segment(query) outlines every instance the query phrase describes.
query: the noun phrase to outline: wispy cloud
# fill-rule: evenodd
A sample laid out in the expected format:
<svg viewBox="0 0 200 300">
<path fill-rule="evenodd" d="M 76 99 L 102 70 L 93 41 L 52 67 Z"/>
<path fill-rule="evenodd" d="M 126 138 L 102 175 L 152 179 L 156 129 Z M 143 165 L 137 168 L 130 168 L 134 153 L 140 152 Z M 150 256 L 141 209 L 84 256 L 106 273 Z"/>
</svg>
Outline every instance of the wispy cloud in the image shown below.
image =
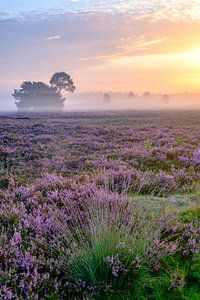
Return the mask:
<svg viewBox="0 0 200 300">
<path fill-rule="evenodd" d="M 144 37 L 146 36 L 142 36 L 138 41 L 135 41 L 132 47 L 135 49 L 140 50 L 144 50 L 152 47 L 153 46 L 157 45 L 167 40 L 167 37 L 165 37 L 157 39 L 148 39 Z"/>
<path fill-rule="evenodd" d="M 57 40 L 61 39 L 61 35 L 52 35 L 54 36 L 50 36 L 45 39 L 48 41 Z"/>
<path fill-rule="evenodd" d="M 1 0 L 1 12 L 0 17 L 5 18 L 8 11 L 7 17 L 10 18 L 17 15 L 23 15 L 31 12 L 33 14 L 38 14 L 38 12 L 55 14 L 64 13 L 84 13 L 86 12 L 91 13 L 100 12 L 103 14 L 109 14 L 113 15 L 118 14 L 124 14 L 137 16 L 140 18 L 150 17 L 156 20 L 166 18 L 174 21 L 177 20 L 189 20 L 200 21 L 200 4 L 199 0 L 151 0 L 109 0 L 111 1 L 103 0 L 65 0 L 45 0 L 41 1 L 35 0 L 18 0 L 13 1 Z"/>
<path fill-rule="evenodd" d="M 1 67 L 0 80 L 0 86 L 11 85 L 15 82 L 30 79 L 47 80 L 50 74 L 56 71 L 65 69 L 71 74 L 80 79 L 78 85 L 87 89 L 92 79 L 94 87 L 115 82 L 115 76 L 119 78 L 119 83 L 123 80 L 122 76 L 127 70 L 127 65 L 122 66 L 121 61 L 131 61 L 130 67 L 138 74 L 143 70 L 142 56 L 152 56 L 152 62 L 157 55 L 175 54 L 200 48 L 200 1 L 179 0 L 175 2 L 171 0 L 139 0 L 124 1 L 116 0 L 107 1 L 103 0 L 95 1 L 75 1 L 65 0 L 45 1 L 41 3 L 49 9 L 48 2 L 57 4 L 58 10 L 42 10 L 41 12 L 29 11 L 31 0 L 25 12 L 22 17 L 12 17 L 6 18 L 4 14 L 0 23 L 0 40 L 4 41 L 0 46 Z M 113 62 L 120 59 L 120 65 L 118 70 Z M 38 8 L 40 3 L 35 1 L 33 6 L 34 9 Z M 3 0 L 5 9 L 7 1 Z M 58 5 L 62 2 L 63 9 Z M 141 62 L 135 65 L 135 60 Z M 23 4 L 25 0 L 17 2 Z M 132 79 L 132 70 L 129 74 Z M 10 4 L 9 10 L 13 9 Z M 198 6 L 199 10 L 195 11 Z"/>
</svg>

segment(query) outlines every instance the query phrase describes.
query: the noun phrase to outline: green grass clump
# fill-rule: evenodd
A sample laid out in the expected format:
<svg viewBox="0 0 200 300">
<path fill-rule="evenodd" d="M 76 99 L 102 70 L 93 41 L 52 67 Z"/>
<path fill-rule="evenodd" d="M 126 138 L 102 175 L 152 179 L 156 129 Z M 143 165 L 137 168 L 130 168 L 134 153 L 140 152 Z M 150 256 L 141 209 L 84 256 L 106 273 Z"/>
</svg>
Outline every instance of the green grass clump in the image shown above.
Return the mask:
<svg viewBox="0 0 200 300">
<path fill-rule="evenodd" d="M 200 205 L 197 205 L 190 208 L 187 208 L 181 215 L 180 217 L 181 221 L 185 222 L 186 223 L 193 222 L 191 221 L 196 221 L 200 220 Z"/>
<path fill-rule="evenodd" d="M 138 212 L 133 200 L 127 198 L 124 202 L 123 196 L 118 195 L 116 200 L 111 203 L 108 198 L 112 195 L 108 191 L 98 195 L 97 190 L 85 206 L 87 219 L 87 223 L 81 223 L 79 227 L 73 228 L 60 223 L 63 233 L 61 246 L 65 245 L 72 255 L 69 258 L 62 249 L 57 249 L 58 260 L 63 260 L 64 279 L 68 282 L 73 282 L 84 285 L 84 292 L 79 292 L 79 300 L 83 295 L 91 299 L 133 299 L 137 300 L 150 299 L 160 300 L 169 299 L 198 299 L 200 292 L 200 254 L 190 251 L 189 241 L 191 236 L 187 236 L 187 226 L 183 223 L 179 223 L 175 217 L 167 217 L 165 208 L 162 212 L 152 213 L 150 218 L 147 212 L 146 219 Z M 198 231 L 194 224 L 196 243 L 198 238 Z M 181 219 L 186 213 L 190 216 L 189 210 L 181 214 Z"/>
</svg>

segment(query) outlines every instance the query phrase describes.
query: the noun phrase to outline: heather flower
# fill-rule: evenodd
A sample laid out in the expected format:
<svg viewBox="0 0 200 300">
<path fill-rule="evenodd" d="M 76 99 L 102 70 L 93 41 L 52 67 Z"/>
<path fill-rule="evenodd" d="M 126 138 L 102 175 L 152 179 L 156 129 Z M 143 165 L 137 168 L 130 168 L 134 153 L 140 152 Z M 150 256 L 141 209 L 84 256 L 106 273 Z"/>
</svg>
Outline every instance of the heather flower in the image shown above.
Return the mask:
<svg viewBox="0 0 200 300">
<path fill-rule="evenodd" d="M 111 256 L 109 256 L 104 259 L 105 262 L 107 266 L 111 268 L 112 275 L 115 277 L 118 277 L 120 273 L 122 273 L 126 274 L 128 271 L 125 267 L 124 269 L 123 263 L 119 260 L 118 255 L 114 256 L 109 257 Z"/>
<path fill-rule="evenodd" d="M 200 166 L 200 149 L 196 149 L 192 159 L 192 163 L 196 166 Z"/>
<path fill-rule="evenodd" d="M 16 187 L 14 191 L 17 197 L 18 194 L 19 196 L 19 197 L 23 198 L 21 199 L 28 197 L 29 194 L 31 190 L 32 189 L 28 186 L 18 186 L 20 187 Z"/>
<path fill-rule="evenodd" d="M 161 171 L 158 177 L 158 182 L 163 185 L 166 185 L 171 183 L 171 181 L 172 183 L 174 179 L 173 176 L 162 172 Z"/>
</svg>

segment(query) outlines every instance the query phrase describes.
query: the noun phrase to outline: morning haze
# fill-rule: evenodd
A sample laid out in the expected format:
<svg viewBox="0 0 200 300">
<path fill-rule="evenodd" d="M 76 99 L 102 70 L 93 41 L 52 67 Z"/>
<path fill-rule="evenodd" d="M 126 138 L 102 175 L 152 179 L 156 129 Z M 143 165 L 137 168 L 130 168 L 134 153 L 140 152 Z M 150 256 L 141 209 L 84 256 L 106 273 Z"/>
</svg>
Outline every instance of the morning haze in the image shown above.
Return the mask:
<svg viewBox="0 0 200 300">
<path fill-rule="evenodd" d="M 200 300 L 200 0 L 0 0 L 0 253 L 0 299 L 5 300 Z"/>
</svg>

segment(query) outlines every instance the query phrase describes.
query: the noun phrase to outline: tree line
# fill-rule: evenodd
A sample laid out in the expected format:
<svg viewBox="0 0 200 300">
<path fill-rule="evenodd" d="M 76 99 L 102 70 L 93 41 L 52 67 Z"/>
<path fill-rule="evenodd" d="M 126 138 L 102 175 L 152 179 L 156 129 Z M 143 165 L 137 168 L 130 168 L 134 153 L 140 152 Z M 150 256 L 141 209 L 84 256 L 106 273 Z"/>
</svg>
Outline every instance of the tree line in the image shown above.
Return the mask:
<svg viewBox="0 0 200 300">
<path fill-rule="evenodd" d="M 72 93 L 75 91 L 75 86 L 73 80 L 70 75 L 64 72 L 56 72 L 51 78 L 48 84 L 42 82 L 30 81 L 26 81 L 22 83 L 19 89 L 14 89 L 12 96 L 16 99 L 15 103 L 17 107 L 18 111 L 62 111 L 64 107 L 65 98 L 63 94 L 67 92 Z M 110 103 L 112 98 L 112 93 L 108 92 L 103 94 L 103 103 Z M 136 94 L 131 91 L 127 95 L 130 100 L 136 97 Z M 150 98 L 152 96 L 150 92 L 146 91 L 142 96 L 146 98 Z M 169 103 L 169 95 L 163 95 L 162 98 L 164 102 Z"/>
</svg>

